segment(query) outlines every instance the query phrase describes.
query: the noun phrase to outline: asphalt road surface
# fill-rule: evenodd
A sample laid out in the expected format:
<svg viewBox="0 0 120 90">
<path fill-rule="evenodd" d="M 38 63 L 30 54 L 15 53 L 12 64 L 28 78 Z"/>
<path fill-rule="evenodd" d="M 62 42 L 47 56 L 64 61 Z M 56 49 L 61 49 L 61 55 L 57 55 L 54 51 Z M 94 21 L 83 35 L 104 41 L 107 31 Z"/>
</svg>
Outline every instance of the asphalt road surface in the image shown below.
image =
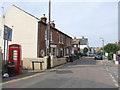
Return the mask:
<svg viewBox="0 0 120 90">
<path fill-rule="evenodd" d="M 77 60 L 71 63 L 64 65 L 64 66 L 41 73 L 35 74 L 37 75 L 32 75 L 31 77 L 27 77 L 20 79 L 11 81 L 11 82 L 4 83 L 2 86 L 4 88 L 117 88 L 118 86 L 118 77 L 117 66 L 116 66 L 112 68 L 112 65 L 110 66 L 108 61 L 100 60 L 95 60 L 91 57 L 86 57 L 88 58 L 84 58 L 81 60 Z M 114 71 L 115 73 L 112 72 Z"/>
</svg>

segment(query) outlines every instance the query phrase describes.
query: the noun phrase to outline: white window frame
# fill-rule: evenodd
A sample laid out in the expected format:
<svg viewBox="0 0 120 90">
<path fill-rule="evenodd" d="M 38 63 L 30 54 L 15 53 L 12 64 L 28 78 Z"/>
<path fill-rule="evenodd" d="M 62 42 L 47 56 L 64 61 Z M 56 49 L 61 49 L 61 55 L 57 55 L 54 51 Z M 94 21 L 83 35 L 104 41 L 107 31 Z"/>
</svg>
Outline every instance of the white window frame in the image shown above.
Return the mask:
<svg viewBox="0 0 120 90">
<path fill-rule="evenodd" d="M 50 31 L 50 41 L 53 41 L 53 33 L 54 32 Z"/>
<path fill-rule="evenodd" d="M 60 33 L 58 33 L 59 42 L 60 44 Z"/>
</svg>

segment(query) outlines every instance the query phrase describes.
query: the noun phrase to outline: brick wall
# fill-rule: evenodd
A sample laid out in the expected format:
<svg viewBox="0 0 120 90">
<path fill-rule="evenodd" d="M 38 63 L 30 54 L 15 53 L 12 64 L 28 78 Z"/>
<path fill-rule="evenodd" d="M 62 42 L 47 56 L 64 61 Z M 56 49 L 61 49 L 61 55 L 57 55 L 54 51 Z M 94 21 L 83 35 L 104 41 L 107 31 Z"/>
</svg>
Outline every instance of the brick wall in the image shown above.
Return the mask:
<svg viewBox="0 0 120 90">
<path fill-rule="evenodd" d="M 67 53 L 67 48 L 69 52 L 69 54 L 68 52 L 69 56 L 71 54 L 71 50 L 72 46 L 71 47 L 72 39 L 72 38 L 62 32 L 58 30 L 54 27 L 51 26 L 50 30 L 52 33 L 52 38 L 51 45 L 56 45 L 57 51 L 58 51 L 58 55 L 56 56 L 61 57 L 62 56 L 62 57 L 68 54 L 65 53 Z M 40 51 L 43 50 L 44 50 L 46 56 L 46 46 L 45 35 L 45 31 L 47 27 L 47 24 L 41 21 L 40 21 L 38 25 L 38 33 L 39 31 L 38 39 L 39 43 L 38 44 L 39 48 L 38 49 L 39 52 L 38 52 L 40 55 Z M 61 54 L 60 52 L 62 51 L 62 55 Z"/>
</svg>

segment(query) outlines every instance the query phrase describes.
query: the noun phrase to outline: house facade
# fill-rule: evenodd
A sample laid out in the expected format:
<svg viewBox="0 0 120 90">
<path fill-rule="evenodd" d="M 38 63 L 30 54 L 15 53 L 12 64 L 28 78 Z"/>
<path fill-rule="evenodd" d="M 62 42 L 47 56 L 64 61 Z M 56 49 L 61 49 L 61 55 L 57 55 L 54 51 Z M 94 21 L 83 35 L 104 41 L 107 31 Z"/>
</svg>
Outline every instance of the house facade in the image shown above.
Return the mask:
<svg viewBox="0 0 120 90">
<path fill-rule="evenodd" d="M 7 11 L 4 16 L 4 24 L 9 27 L 12 28 L 12 41 L 9 41 L 9 45 L 12 44 L 20 44 L 22 47 L 22 60 L 23 60 L 27 58 L 37 58 L 41 57 L 46 56 L 47 48 L 46 42 L 47 42 L 46 38 L 47 20 L 48 19 L 44 17 L 40 18 L 40 19 L 34 16 L 18 7 L 14 5 L 7 10 Z M 72 38 L 66 34 L 62 32 L 56 28 L 54 23 L 51 23 L 50 31 L 51 35 L 51 55 L 53 55 L 57 57 L 63 57 L 71 54 L 71 46 Z M 3 43 L 3 38 L 2 41 Z M 3 49 L 3 44 L 2 47 Z"/>
<path fill-rule="evenodd" d="M 9 27 L 12 28 L 12 41 L 9 41 L 9 44 L 20 44 L 22 47 L 22 61 L 24 57 L 25 58 L 37 58 L 37 40 L 38 26 L 38 22 L 40 19 L 32 15 L 25 11 L 14 5 L 10 7 L 5 14 L 4 20 L 4 24 Z"/>
<path fill-rule="evenodd" d="M 80 52 L 83 53 L 84 48 L 88 48 L 89 51 L 89 49 L 88 38 L 87 38 L 83 36 L 81 37 L 80 37 L 79 41 L 80 39 Z"/>
<path fill-rule="evenodd" d="M 74 48 L 74 53 L 79 53 L 79 52 L 83 53 L 84 48 L 88 48 L 89 51 L 88 38 L 86 38 L 83 36 L 79 38 L 74 37 L 74 38 L 72 43 Z"/>
<path fill-rule="evenodd" d="M 81 52 L 80 51 L 80 47 L 79 49 L 80 45 L 79 40 L 78 38 L 77 40 L 75 36 L 72 43 L 74 50 L 73 48 L 74 52 L 73 50 L 74 54 Z"/>
<path fill-rule="evenodd" d="M 72 48 L 71 44 L 72 42 L 72 37 L 71 37 L 57 29 L 55 26 L 55 23 L 52 22 L 50 25 L 50 31 L 47 31 L 48 29 L 46 28 L 48 27 L 47 23 L 47 19 L 44 15 L 44 17 L 42 17 L 40 21 L 38 23 L 38 35 L 39 33 L 38 38 L 38 42 L 39 40 L 38 45 L 38 57 L 42 57 L 47 55 L 48 51 L 48 47 L 47 45 L 48 41 L 47 39 L 50 34 L 50 39 L 51 55 L 52 55 L 56 57 L 60 57 L 69 56 L 71 54 Z M 48 32 L 50 33 L 48 34 L 47 32 Z"/>
</svg>

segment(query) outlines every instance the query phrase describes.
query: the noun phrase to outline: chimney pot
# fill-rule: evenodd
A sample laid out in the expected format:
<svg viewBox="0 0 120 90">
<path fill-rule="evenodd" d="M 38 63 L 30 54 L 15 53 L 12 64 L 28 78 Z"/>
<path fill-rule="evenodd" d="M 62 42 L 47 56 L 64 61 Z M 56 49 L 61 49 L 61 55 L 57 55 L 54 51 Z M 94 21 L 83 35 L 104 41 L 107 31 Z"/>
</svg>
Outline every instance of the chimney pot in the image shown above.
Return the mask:
<svg viewBox="0 0 120 90">
<path fill-rule="evenodd" d="M 53 22 L 49 25 L 55 28 L 55 23 L 54 24 Z"/>
<path fill-rule="evenodd" d="M 45 15 L 44 13 L 42 18 L 41 16 L 41 21 L 45 23 L 47 22 L 47 17 L 46 19 Z"/>
</svg>

